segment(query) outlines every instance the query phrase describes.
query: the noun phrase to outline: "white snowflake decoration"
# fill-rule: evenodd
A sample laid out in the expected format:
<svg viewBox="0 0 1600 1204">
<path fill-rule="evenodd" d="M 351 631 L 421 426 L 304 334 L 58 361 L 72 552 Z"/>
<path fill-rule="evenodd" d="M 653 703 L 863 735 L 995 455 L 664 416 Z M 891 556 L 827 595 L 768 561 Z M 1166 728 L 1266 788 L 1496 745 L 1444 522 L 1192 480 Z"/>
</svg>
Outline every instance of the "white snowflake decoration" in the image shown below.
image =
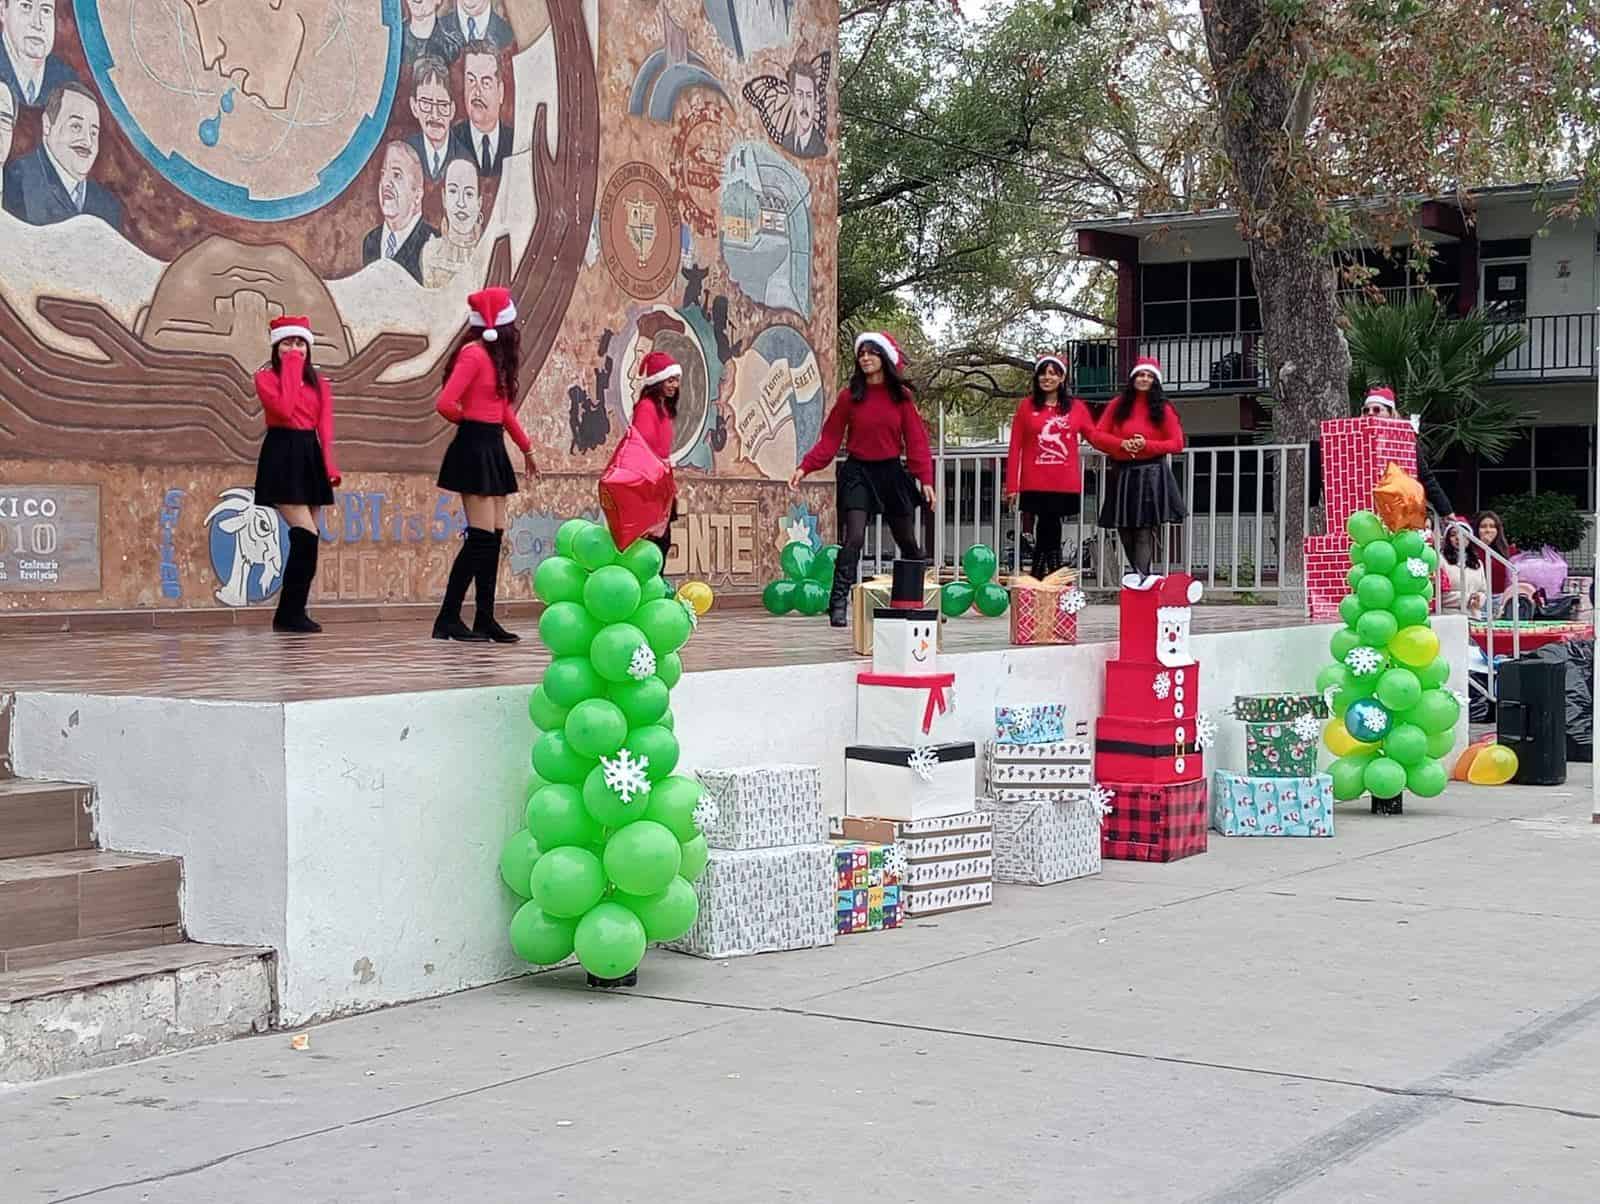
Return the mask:
<svg viewBox="0 0 1600 1204">
<path fill-rule="evenodd" d="M 1214 720 L 1207 714 L 1196 715 L 1195 724 L 1195 741 L 1198 747 L 1203 750 L 1209 750 L 1214 746 L 1217 735 L 1217 726 Z"/>
<path fill-rule="evenodd" d="M 1320 734 L 1322 726 L 1318 719 L 1312 714 L 1308 712 L 1297 717 L 1294 721 L 1292 727 L 1295 737 L 1302 742 L 1310 742 L 1316 740 Z"/>
<path fill-rule="evenodd" d="M 1089 795 L 1091 806 L 1095 811 L 1097 822 L 1103 822 L 1104 818 L 1112 812 L 1111 800 L 1115 797 L 1115 792 L 1096 782 Z"/>
<path fill-rule="evenodd" d="M 931 746 L 926 745 L 918 747 L 908 756 L 907 767 L 912 770 L 920 780 L 926 783 L 933 781 L 933 773 L 939 762 L 936 750 Z"/>
<path fill-rule="evenodd" d="M 1008 729 L 1018 732 L 1024 732 L 1034 724 L 1035 718 L 1034 708 L 1030 706 L 1011 707 L 1008 712 Z"/>
<path fill-rule="evenodd" d="M 1429 574 L 1429 567 L 1424 559 L 1416 557 L 1407 558 L 1405 567 L 1412 578 L 1426 578 Z"/>
<path fill-rule="evenodd" d="M 696 805 L 692 814 L 692 821 L 697 829 L 703 833 L 707 831 L 716 824 L 719 814 L 719 809 L 715 801 L 708 797 L 703 796 Z"/>
<path fill-rule="evenodd" d="M 1364 646 L 1358 646 L 1350 651 L 1345 658 L 1345 663 L 1350 670 L 1359 675 L 1367 675 L 1377 672 L 1383 664 L 1381 655 L 1377 650 Z"/>
<path fill-rule="evenodd" d="M 1376 733 L 1381 733 L 1387 730 L 1389 725 L 1389 715 L 1381 709 L 1375 708 L 1366 712 L 1366 726 Z"/>
<path fill-rule="evenodd" d="M 1075 615 L 1081 611 L 1086 604 L 1086 597 L 1081 589 L 1074 588 L 1061 594 L 1057 601 L 1058 609 L 1063 613 L 1069 615 Z"/>
<path fill-rule="evenodd" d="M 1338 690 L 1336 686 L 1329 686 L 1323 691 L 1322 695 L 1325 705 L 1330 712 L 1334 710 L 1334 703 Z"/>
<path fill-rule="evenodd" d="M 699 615 L 692 604 L 686 599 L 680 597 L 678 600 L 684 608 L 691 625 L 691 631 L 696 631 L 698 627 Z"/>
<path fill-rule="evenodd" d="M 643 755 L 635 756 L 624 747 L 612 758 L 600 757 L 605 785 L 614 791 L 624 804 L 631 804 L 635 797 L 648 794 L 651 787 L 646 773 L 649 762 L 648 756 Z"/>
<path fill-rule="evenodd" d="M 634 681 L 643 681 L 654 675 L 657 669 L 657 661 L 653 650 L 647 645 L 640 645 L 633 654 L 627 673 Z"/>
<path fill-rule="evenodd" d="M 1152 679 L 1152 687 L 1155 697 L 1159 699 L 1166 699 L 1170 694 L 1172 684 L 1170 674 L 1161 671 Z"/>
<path fill-rule="evenodd" d="M 907 872 L 907 856 L 899 844 L 893 844 L 886 848 L 884 854 L 884 869 L 886 873 L 892 875 L 898 879 L 903 879 Z"/>
</svg>

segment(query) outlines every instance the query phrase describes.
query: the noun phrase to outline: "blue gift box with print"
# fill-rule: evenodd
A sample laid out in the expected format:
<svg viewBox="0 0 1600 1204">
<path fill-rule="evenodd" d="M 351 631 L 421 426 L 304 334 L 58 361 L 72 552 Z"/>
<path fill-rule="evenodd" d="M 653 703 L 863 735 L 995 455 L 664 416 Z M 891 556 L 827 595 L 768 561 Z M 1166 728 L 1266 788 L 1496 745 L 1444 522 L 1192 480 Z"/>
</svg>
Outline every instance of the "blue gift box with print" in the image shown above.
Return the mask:
<svg viewBox="0 0 1600 1204">
<path fill-rule="evenodd" d="M 1066 706 L 1062 704 L 1040 704 L 1031 706 L 1001 706 L 995 708 L 995 743 L 1021 745 L 1053 743 L 1066 739 Z"/>
<path fill-rule="evenodd" d="M 1332 777 L 1324 773 L 1303 777 L 1260 777 L 1219 770 L 1214 773 L 1214 785 L 1211 793 L 1212 829 L 1225 836 L 1272 836 L 1331 837 L 1334 833 Z"/>
</svg>

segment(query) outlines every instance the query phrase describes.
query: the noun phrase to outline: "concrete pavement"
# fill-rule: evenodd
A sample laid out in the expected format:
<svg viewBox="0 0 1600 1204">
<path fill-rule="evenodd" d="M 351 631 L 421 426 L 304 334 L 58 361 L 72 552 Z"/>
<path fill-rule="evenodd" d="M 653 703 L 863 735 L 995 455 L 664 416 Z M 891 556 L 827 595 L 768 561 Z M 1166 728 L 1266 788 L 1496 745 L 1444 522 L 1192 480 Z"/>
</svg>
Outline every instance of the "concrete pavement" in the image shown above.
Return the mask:
<svg viewBox="0 0 1600 1204">
<path fill-rule="evenodd" d="M 1103 877 L 1046 888 L 1000 887 L 995 907 L 841 940 L 834 948 L 716 963 L 652 951 L 636 991 L 597 995 L 570 969 L 315 1027 L 302 1053 L 281 1033 L 0 1094 L 0 1199 L 191 1202 L 840 1200 L 1213 1201 L 1596 1201 L 1600 1189 L 1600 827 L 1591 824 L 1587 766 L 1565 788 L 1456 788 L 1393 819 L 1341 809 L 1335 840 L 1212 839 L 1209 854 L 1171 865 L 1108 863 Z"/>
</svg>

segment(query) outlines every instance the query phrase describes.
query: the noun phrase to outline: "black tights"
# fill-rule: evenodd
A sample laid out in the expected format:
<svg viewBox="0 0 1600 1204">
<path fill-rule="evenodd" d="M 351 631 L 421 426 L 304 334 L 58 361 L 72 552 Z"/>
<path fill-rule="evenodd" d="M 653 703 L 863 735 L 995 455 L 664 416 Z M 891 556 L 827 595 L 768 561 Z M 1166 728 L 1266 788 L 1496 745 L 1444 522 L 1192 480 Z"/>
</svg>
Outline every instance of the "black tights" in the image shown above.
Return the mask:
<svg viewBox="0 0 1600 1204">
<path fill-rule="evenodd" d="M 1042 579 L 1064 565 L 1061 549 L 1062 535 L 1062 519 L 1056 514 L 1036 514 L 1035 519 L 1032 570 L 1032 576 Z"/>
<path fill-rule="evenodd" d="M 841 546 L 838 563 L 853 567 L 858 563 L 864 546 L 868 517 L 867 511 L 851 509 L 843 512 Z M 901 559 L 922 559 L 916 532 L 916 519 L 913 513 L 897 516 L 884 515 L 884 520 L 894 538 Z"/>
<path fill-rule="evenodd" d="M 1117 529 L 1124 553 L 1131 569 L 1145 576 L 1151 575 L 1155 551 L 1155 529 L 1151 527 L 1122 527 Z"/>
</svg>

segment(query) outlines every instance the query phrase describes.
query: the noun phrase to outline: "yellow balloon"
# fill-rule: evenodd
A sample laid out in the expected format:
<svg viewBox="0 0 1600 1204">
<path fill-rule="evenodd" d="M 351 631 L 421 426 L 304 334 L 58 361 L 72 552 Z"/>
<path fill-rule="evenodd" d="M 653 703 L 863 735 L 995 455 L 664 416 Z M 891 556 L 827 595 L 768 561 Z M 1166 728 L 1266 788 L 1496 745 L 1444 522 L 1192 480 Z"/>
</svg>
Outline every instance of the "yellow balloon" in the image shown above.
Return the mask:
<svg viewBox="0 0 1600 1204">
<path fill-rule="evenodd" d="M 1414 669 L 1426 667 L 1438 656 L 1440 646 L 1438 636 L 1432 629 L 1422 625 L 1415 625 L 1400 629 L 1388 644 L 1388 651 L 1400 663 Z"/>
<path fill-rule="evenodd" d="M 681 586 L 677 593 L 677 597 L 691 606 L 697 616 L 703 616 L 712 606 L 714 599 L 713 591 L 707 583 L 700 581 L 690 581 Z"/>
<path fill-rule="evenodd" d="M 1376 744 L 1359 741 L 1350 734 L 1342 719 L 1336 717 L 1328 721 L 1323 730 L 1324 742 L 1336 758 L 1370 751 L 1376 748 Z"/>
<path fill-rule="evenodd" d="M 1518 759 L 1514 751 L 1502 745 L 1491 744 L 1484 747 L 1472 761 L 1468 773 L 1468 781 L 1473 784 L 1494 786 L 1504 784 L 1512 778 L 1518 767 Z"/>
</svg>

